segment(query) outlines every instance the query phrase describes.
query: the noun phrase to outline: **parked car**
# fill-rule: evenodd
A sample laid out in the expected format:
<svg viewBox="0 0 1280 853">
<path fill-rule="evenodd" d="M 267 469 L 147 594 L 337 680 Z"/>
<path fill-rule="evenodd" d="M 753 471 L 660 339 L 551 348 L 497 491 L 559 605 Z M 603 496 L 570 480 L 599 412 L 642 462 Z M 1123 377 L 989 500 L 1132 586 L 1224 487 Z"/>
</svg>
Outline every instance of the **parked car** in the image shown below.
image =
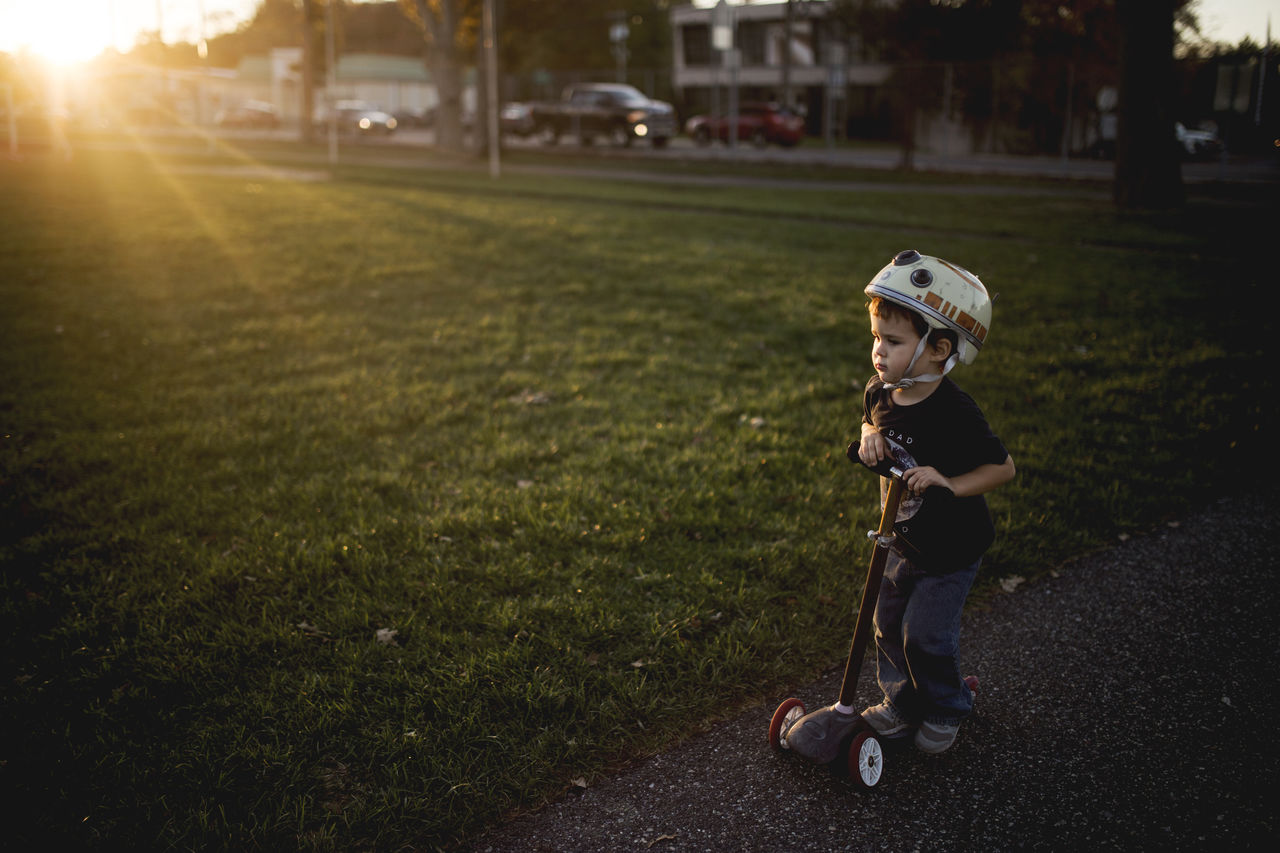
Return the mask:
<svg viewBox="0 0 1280 853">
<path fill-rule="evenodd" d="M 597 136 L 609 139 L 618 145 L 629 146 L 636 140 L 647 140 L 656 148 L 662 148 L 676 132 L 675 112 L 671 104 L 650 98 L 633 86 L 611 83 L 586 83 L 571 85 L 564 90 L 560 101 L 532 104 L 532 117 L 537 133 L 548 144 L 555 144 L 563 134 L 576 134 L 583 144 L 591 144 Z"/>
<path fill-rule="evenodd" d="M 748 141 L 760 148 L 771 143 L 791 148 L 803 139 L 805 130 L 803 118 L 787 108 L 775 103 L 763 102 L 749 102 L 741 104 L 737 117 L 737 140 Z M 699 144 L 706 145 L 716 138 L 725 143 L 729 142 L 731 121 L 729 116 L 719 117 L 699 114 L 686 121 L 685 132 Z"/>
<path fill-rule="evenodd" d="M 459 120 L 460 126 L 464 132 L 469 132 L 473 130 L 476 125 L 476 116 L 474 111 L 462 110 L 459 116 Z M 422 114 L 422 127 L 435 128 L 437 120 L 438 107 L 434 106 L 424 110 Z"/>
<path fill-rule="evenodd" d="M 1223 151 L 1222 142 L 1214 131 L 1205 129 L 1190 129 L 1178 121 L 1175 125 L 1175 132 L 1180 151 L 1186 159 L 1211 159 L 1220 155 Z"/>
<path fill-rule="evenodd" d="M 533 133 L 536 127 L 534 120 L 532 105 L 518 102 L 511 102 L 503 105 L 499 115 L 500 133 L 524 137 L 528 137 Z"/>
<path fill-rule="evenodd" d="M 233 128 L 275 129 L 280 125 L 279 113 L 276 107 L 268 102 L 256 100 L 246 100 L 237 106 L 220 111 L 215 117 L 215 122 L 220 126 Z"/>
<path fill-rule="evenodd" d="M 334 106 L 338 130 L 346 133 L 391 135 L 399 124 L 394 116 L 381 110 L 377 105 L 362 101 L 337 101 Z"/>
<path fill-rule="evenodd" d="M 429 124 L 429 115 L 426 109 L 420 110 L 416 110 L 408 108 L 403 108 L 392 113 L 398 128 L 415 127 L 427 127 Z"/>
</svg>

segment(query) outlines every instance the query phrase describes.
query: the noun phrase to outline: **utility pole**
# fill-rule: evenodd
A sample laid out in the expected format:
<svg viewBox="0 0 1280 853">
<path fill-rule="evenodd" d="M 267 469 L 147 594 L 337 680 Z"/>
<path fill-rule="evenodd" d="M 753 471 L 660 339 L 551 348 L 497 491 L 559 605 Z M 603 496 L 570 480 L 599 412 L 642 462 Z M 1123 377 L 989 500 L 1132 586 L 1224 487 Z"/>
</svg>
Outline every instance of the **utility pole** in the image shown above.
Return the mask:
<svg viewBox="0 0 1280 853">
<path fill-rule="evenodd" d="M 8 146 L 10 159 L 18 159 L 18 141 L 17 128 L 12 93 L 12 83 L 0 83 L 0 92 L 3 92 L 4 97 L 3 101 L 7 118 L 9 142 Z"/>
<path fill-rule="evenodd" d="M 837 129 L 837 111 L 843 103 L 845 88 L 847 84 L 847 56 L 845 43 L 841 41 L 830 45 L 828 49 L 828 60 L 826 94 L 824 109 L 824 141 L 828 148 L 833 147 Z"/>
<path fill-rule="evenodd" d="M 1270 16 L 1268 14 L 1266 34 L 1266 42 L 1263 53 L 1263 57 L 1259 74 L 1259 78 L 1258 95 L 1255 110 L 1255 126 L 1261 126 L 1262 122 L 1263 95 L 1267 69 L 1269 62 L 1270 40 Z"/>
<path fill-rule="evenodd" d="M 337 116 L 334 108 L 336 87 L 336 57 L 334 7 L 338 0 L 328 0 L 326 7 L 326 87 L 325 101 L 327 105 L 326 114 L 328 129 L 328 156 L 330 164 L 336 164 L 338 160 L 337 125 Z"/>
<path fill-rule="evenodd" d="M 791 46 L 793 34 L 794 10 L 794 0 L 787 0 L 785 13 L 784 28 L 781 47 L 782 51 L 781 62 L 781 96 L 782 106 L 789 109 L 792 105 L 791 78 L 792 63 Z"/>
<path fill-rule="evenodd" d="M 610 25 L 610 39 L 616 62 L 616 74 L 618 83 L 626 83 L 628 53 L 627 42 L 629 35 L 629 28 L 626 22 L 626 12 L 621 12 L 616 15 L 615 22 Z"/>
<path fill-rule="evenodd" d="M 490 177 L 495 179 L 500 176 L 500 130 L 498 118 L 499 109 L 498 98 L 498 74 L 496 36 L 496 26 L 494 18 L 494 0 L 484 0 L 483 13 L 483 36 L 485 48 L 487 105 L 485 110 L 488 132 L 488 157 Z"/>
<path fill-rule="evenodd" d="M 198 0 L 198 12 L 200 20 L 200 34 L 197 49 L 197 53 L 201 63 L 203 74 L 199 89 L 199 115 L 198 124 L 205 125 L 204 131 L 206 136 L 209 152 L 213 153 L 216 149 L 216 142 L 213 129 L 213 116 L 209 115 L 209 87 L 211 79 L 209 72 L 207 36 L 207 21 L 204 4 L 204 0 Z"/>
<path fill-rule="evenodd" d="M 316 47 L 314 41 L 314 29 L 315 7 L 314 0 L 302 0 L 302 58 L 301 63 L 302 85 L 300 96 L 300 118 L 298 127 L 299 137 L 302 142 L 309 143 L 313 140 L 315 111 L 314 107 L 316 82 L 314 72 Z"/>
<path fill-rule="evenodd" d="M 734 8 L 730 6 L 723 0 L 719 0 L 713 10 L 712 19 L 712 46 L 721 54 L 721 65 L 729 68 L 728 142 L 729 148 L 737 148 L 738 108 L 737 74 L 738 60 L 735 33 L 736 17 Z"/>
</svg>

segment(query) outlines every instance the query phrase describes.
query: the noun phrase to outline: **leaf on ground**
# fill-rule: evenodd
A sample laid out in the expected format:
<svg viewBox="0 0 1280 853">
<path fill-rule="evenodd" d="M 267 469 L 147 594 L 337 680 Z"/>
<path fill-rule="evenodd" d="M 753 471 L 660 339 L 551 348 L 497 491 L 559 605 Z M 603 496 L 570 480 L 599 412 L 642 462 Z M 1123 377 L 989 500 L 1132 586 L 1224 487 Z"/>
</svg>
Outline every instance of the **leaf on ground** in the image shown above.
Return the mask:
<svg viewBox="0 0 1280 853">
<path fill-rule="evenodd" d="M 526 388 L 519 393 L 508 398 L 510 402 L 521 405 L 543 405 L 549 403 L 551 399 L 547 393 L 540 391 L 536 392 L 531 389 Z"/>
<path fill-rule="evenodd" d="M 1014 575 L 1009 577 L 1004 578 L 1000 581 L 1000 585 L 1003 591 L 1007 593 L 1013 593 L 1025 580 L 1024 576 Z"/>
</svg>

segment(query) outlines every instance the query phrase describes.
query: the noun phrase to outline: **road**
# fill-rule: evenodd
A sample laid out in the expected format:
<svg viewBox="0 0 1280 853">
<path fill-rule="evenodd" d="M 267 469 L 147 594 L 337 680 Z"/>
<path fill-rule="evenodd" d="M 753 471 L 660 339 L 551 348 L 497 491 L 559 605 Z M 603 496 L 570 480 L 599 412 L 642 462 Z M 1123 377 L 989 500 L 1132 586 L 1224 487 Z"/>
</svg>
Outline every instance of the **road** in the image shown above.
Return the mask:
<svg viewBox="0 0 1280 853">
<path fill-rule="evenodd" d="M 504 143 L 506 151 L 538 151 L 559 153 L 574 161 L 628 158 L 656 162 L 667 160 L 721 163 L 761 163 L 807 165 L 821 165 L 889 171 L 899 167 L 901 152 L 895 147 L 863 147 L 807 145 L 789 149 L 772 146 L 757 148 L 744 144 L 731 148 L 719 143 L 703 147 L 684 137 L 677 137 L 661 150 L 638 143 L 623 149 L 603 145 L 585 146 L 567 138 L 550 147 L 529 139 L 507 138 Z M 916 170 L 971 175 L 1033 176 L 1107 182 L 1115 173 L 1112 161 L 1062 157 L 916 152 L 914 163 Z M 1214 181 L 1280 183 L 1280 158 L 1230 157 L 1212 162 L 1186 162 L 1182 168 L 1184 183 L 1200 183 Z M 339 139 L 339 152 L 378 148 L 429 149 L 435 144 L 432 131 L 408 127 L 388 137 L 354 141 L 348 138 Z M 220 131 L 220 135 L 229 139 L 268 136 L 282 141 L 296 139 L 296 133 L 282 130 L 273 133 Z"/>
<path fill-rule="evenodd" d="M 822 165 L 890 171 L 899 168 L 902 153 L 893 147 L 824 147 L 815 145 L 788 149 L 772 146 L 756 148 L 746 144 L 731 148 L 719 143 L 702 148 L 685 138 L 677 138 L 661 151 L 640 144 L 624 150 L 612 149 L 609 154 L 658 160 L 672 159 L 730 163 L 768 162 L 777 164 Z M 983 175 L 1059 177 L 1068 179 L 1111 180 L 1115 162 L 1103 160 L 1036 156 L 918 152 L 914 156 L 914 168 L 918 170 L 960 174 Z M 1184 181 L 1193 183 L 1218 180 L 1237 181 L 1280 181 L 1280 161 L 1271 162 L 1256 158 L 1230 158 L 1212 162 L 1188 162 L 1183 164 Z M 535 143 L 513 141 L 507 144 L 514 149 L 547 149 Z M 576 142 L 563 142 L 553 150 L 571 152 L 583 150 Z"/>
<path fill-rule="evenodd" d="M 963 667 L 983 678 L 978 706 L 952 750 L 937 757 L 913 751 L 890 756 L 881 785 L 866 793 L 823 768 L 772 752 L 764 734 L 780 695 L 663 752 L 577 789 L 537 812 L 513 820 L 473 841 L 472 853 L 510 851 L 732 851 L 1033 850 L 1276 850 L 1280 749 L 1271 727 L 1280 696 L 1275 677 L 1279 595 L 1275 583 L 1278 495 L 1233 495 L 1174 526 L 1167 526 L 1061 567 L 1043 581 L 1019 586 L 966 615 L 962 641 Z M 810 708 L 829 703 L 838 691 L 838 670 L 794 691 Z M 874 689 L 868 665 L 859 689 L 867 700 Z"/>
</svg>

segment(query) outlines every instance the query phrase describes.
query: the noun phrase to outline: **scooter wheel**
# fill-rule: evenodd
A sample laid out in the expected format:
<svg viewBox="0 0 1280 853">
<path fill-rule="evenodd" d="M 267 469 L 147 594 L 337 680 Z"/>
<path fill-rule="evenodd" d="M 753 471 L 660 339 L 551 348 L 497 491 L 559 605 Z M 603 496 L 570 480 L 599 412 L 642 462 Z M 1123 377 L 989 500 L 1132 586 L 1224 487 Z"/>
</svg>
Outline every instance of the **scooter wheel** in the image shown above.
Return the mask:
<svg viewBox="0 0 1280 853">
<path fill-rule="evenodd" d="M 799 719 L 805 715 L 805 707 L 801 700 L 794 698 L 787 698 L 777 709 L 774 713 L 769 726 L 768 739 L 770 746 L 776 750 L 782 750 L 787 748 L 785 741 L 785 732 Z"/>
<path fill-rule="evenodd" d="M 874 731 L 861 731 L 853 738 L 848 751 L 848 769 L 851 777 L 862 789 L 870 789 L 876 786 L 880 780 L 883 772 L 884 754 L 882 746 Z"/>
<path fill-rule="evenodd" d="M 964 676 L 963 681 L 965 684 L 975 696 L 979 693 L 979 678 L 975 675 Z"/>
</svg>

